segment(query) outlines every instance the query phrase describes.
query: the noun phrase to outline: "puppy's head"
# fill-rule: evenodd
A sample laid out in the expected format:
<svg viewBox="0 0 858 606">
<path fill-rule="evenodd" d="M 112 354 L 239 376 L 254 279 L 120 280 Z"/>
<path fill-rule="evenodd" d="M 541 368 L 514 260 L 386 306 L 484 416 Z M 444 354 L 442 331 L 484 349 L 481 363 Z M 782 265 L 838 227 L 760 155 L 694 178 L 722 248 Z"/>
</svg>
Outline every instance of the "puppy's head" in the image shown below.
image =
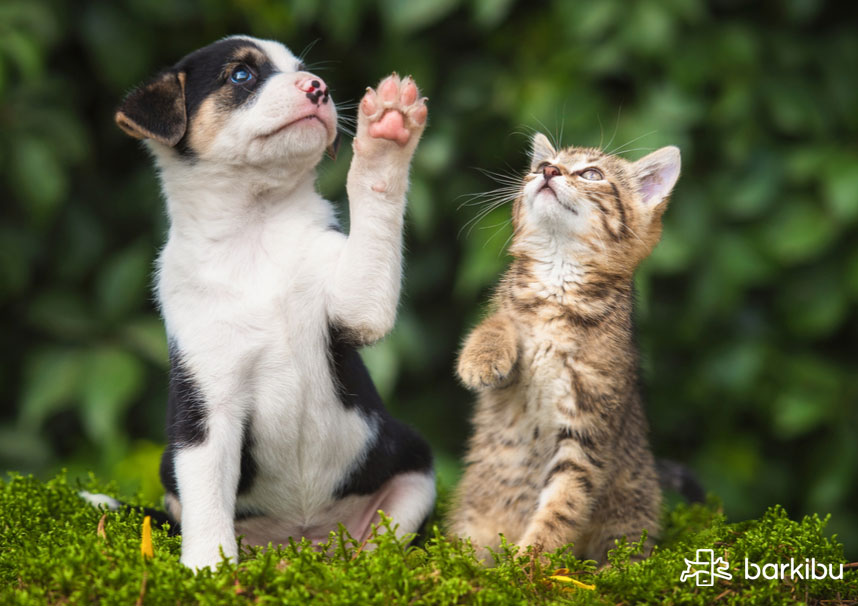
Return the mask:
<svg viewBox="0 0 858 606">
<path fill-rule="evenodd" d="M 156 155 L 239 166 L 246 165 L 259 166 L 278 165 L 286 161 L 314 166 L 326 148 L 335 152 L 337 114 L 326 83 L 320 78 L 306 71 L 300 60 L 280 43 L 236 36 L 221 40 L 191 53 L 174 65 L 132 91 L 117 110 L 115 120 L 122 130 L 133 137 L 145 140 Z"/>
</svg>

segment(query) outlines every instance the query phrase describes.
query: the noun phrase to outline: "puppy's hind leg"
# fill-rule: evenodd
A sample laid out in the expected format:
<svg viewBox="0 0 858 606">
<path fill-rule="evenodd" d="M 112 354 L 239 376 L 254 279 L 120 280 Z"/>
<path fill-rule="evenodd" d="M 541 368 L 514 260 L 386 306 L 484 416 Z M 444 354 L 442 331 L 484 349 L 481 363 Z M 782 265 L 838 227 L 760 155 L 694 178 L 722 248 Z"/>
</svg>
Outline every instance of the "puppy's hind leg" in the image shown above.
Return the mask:
<svg viewBox="0 0 858 606">
<path fill-rule="evenodd" d="M 392 525 L 396 527 L 396 536 L 401 537 L 410 533 L 418 532 L 433 510 L 436 494 L 434 473 L 431 469 L 427 471 L 416 471 L 399 474 L 388 480 L 384 488 L 385 493 L 377 508 L 392 519 Z M 377 512 L 374 517 L 375 522 L 380 521 Z M 364 540 L 369 533 L 368 526 L 365 535 L 360 540 Z"/>
</svg>

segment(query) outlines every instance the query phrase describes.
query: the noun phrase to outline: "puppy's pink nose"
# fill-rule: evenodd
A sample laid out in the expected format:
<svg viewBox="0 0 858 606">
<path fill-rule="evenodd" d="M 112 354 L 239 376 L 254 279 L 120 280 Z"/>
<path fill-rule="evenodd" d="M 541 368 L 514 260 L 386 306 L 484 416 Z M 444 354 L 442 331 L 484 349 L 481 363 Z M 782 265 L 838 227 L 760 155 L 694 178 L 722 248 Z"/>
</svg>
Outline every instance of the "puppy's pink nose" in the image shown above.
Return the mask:
<svg viewBox="0 0 858 606">
<path fill-rule="evenodd" d="M 303 92 L 314 104 L 327 103 L 329 98 L 329 91 L 327 85 L 318 76 L 307 76 L 296 81 L 296 87 Z"/>
</svg>

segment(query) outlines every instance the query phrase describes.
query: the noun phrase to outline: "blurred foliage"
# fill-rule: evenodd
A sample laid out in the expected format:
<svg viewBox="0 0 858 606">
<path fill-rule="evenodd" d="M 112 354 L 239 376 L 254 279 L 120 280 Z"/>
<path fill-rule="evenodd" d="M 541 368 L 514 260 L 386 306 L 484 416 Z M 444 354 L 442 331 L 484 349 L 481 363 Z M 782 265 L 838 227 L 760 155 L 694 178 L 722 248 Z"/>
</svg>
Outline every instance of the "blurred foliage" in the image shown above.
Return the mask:
<svg viewBox="0 0 858 606">
<path fill-rule="evenodd" d="M 457 344 L 476 320 L 505 262 L 509 206 L 493 211 L 473 229 L 458 232 L 480 208 L 457 209 L 466 194 L 497 187 L 479 168 L 513 175 L 524 168 L 528 133 L 540 128 L 570 144 L 601 145 L 635 158 L 666 143 L 682 147 L 684 170 L 666 218 L 663 241 L 640 272 L 638 318 L 654 446 L 658 454 L 689 462 L 734 518 L 757 516 L 779 502 L 795 516 L 814 511 L 833 513 L 829 529 L 839 534 L 848 552 L 858 553 L 858 419 L 858 312 L 858 41 L 855 8 L 842 3 L 807 0 L 768 2 L 665 0 L 530 3 L 496 0 L 273 1 L 5 0 L 0 6 L 0 194 L 4 201 L 0 226 L 0 300 L 5 345 L 0 366 L 0 467 L 47 472 L 61 464 L 75 470 L 91 467 L 140 483 L 153 493 L 158 446 L 162 442 L 167 363 L 164 334 L 150 293 L 152 264 L 166 227 L 156 177 L 146 154 L 112 124 L 112 111 L 128 88 L 192 50 L 226 34 L 241 32 L 281 40 L 297 53 L 314 43 L 307 58 L 333 87 L 336 101 L 357 101 L 365 88 L 392 70 L 413 74 L 430 100 L 430 123 L 414 163 L 407 240 L 408 267 L 400 317 L 393 335 L 364 353 L 380 389 L 397 414 L 420 428 L 434 443 L 443 482 L 455 482 L 472 399 L 456 382 L 452 372 Z M 343 203 L 348 154 L 320 168 L 320 188 L 330 199 Z"/>
</svg>

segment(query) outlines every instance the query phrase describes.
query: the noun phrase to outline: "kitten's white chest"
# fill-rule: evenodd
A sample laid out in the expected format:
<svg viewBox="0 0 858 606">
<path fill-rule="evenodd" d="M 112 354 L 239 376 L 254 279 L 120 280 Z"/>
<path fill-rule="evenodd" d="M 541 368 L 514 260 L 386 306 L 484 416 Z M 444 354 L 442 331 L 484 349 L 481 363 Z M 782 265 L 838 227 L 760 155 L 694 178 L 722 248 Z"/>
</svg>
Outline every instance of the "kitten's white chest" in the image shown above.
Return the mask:
<svg viewBox="0 0 858 606">
<path fill-rule="evenodd" d="M 537 418 L 539 426 L 549 429 L 556 426 L 558 419 L 558 411 L 561 415 L 575 412 L 575 396 L 571 365 L 574 355 L 570 346 L 557 336 L 556 331 L 548 330 L 543 326 L 533 326 L 529 337 L 524 340 L 521 362 L 528 376 L 523 385 L 529 408 Z"/>
</svg>

